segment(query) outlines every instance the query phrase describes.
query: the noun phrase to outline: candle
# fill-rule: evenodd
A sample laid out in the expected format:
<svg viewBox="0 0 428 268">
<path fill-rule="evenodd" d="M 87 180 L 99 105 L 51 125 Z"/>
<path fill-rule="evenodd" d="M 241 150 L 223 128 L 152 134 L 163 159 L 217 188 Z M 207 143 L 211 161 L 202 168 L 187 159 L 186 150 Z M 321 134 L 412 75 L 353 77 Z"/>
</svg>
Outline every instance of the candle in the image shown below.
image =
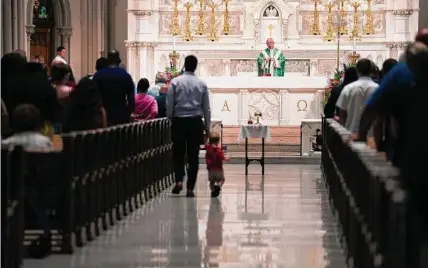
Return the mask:
<svg viewBox="0 0 428 268">
<path fill-rule="evenodd" d="M 356 52 L 356 37 L 353 37 L 353 52 Z"/>
<path fill-rule="evenodd" d="M 175 51 L 175 47 L 176 41 L 175 35 L 173 35 L 173 51 Z"/>
</svg>

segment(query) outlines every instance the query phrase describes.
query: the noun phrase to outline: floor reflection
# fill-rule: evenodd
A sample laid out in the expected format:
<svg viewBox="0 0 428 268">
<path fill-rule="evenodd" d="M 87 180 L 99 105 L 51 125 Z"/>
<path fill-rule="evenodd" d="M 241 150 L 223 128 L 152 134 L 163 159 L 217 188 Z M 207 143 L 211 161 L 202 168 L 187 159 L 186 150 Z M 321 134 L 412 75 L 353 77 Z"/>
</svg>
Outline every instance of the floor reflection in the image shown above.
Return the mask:
<svg viewBox="0 0 428 268">
<path fill-rule="evenodd" d="M 210 197 L 206 171 L 201 168 L 196 191 L 197 197 L 193 199 L 171 196 L 167 191 L 105 233 L 87 246 L 77 250 L 74 255 L 55 255 L 42 260 L 25 260 L 24 268 L 68 267 L 73 268 L 123 268 L 164 267 L 177 268 L 226 267 L 297 268 L 346 268 L 342 251 L 337 240 L 337 229 L 330 210 L 327 194 L 320 179 L 319 167 L 307 165 L 267 165 L 265 177 L 260 175 L 260 166 L 250 166 L 250 175 L 244 176 L 244 165 L 228 165 L 225 167 L 226 181 L 219 199 Z"/>
</svg>

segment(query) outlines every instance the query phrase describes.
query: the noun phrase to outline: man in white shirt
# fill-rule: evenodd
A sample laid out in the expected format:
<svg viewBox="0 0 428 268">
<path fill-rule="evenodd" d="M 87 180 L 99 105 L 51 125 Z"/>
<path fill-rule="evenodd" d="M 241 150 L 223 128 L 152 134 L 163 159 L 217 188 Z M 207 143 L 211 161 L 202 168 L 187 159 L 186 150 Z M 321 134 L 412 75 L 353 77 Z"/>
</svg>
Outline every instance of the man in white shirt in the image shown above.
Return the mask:
<svg viewBox="0 0 428 268">
<path fill-rule="evenodd" d="M 363 110 L 364 110 L 366 101 L 375 90 L 378 86 L 378 84 L 374 82 L 370 76 L 372 67 L 372 62 L 367 59 L 362 59 L 358 61 L 356 68 L 359 76 L 358 80 L 346 86 L 341 93 L 336 105 L 340 109 L 339 114 L 339 122 L 347 129 L 353 133 L 358 133 L 359 129 L 360 121 Z"/>
<path fill-rule="evenodd" d="M 57 56 L 53 59 L 52 64 L 53 65 L 60 63 L 67 64 L 66 59 L 65 61 L 65 56 L 66 50 L 63 46 L 59 46 L 56 51 L 57 51 Z"/>
</svg>

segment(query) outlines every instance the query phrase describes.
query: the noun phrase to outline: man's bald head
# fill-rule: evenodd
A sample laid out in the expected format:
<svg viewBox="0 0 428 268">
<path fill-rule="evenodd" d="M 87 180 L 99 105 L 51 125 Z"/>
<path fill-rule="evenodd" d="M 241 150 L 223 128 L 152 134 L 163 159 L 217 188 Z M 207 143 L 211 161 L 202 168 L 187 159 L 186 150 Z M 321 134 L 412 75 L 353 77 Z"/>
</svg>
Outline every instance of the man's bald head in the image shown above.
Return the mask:
<svg viewBox="0 0 428 268">
<path fill-rule="evenodd" d="M 274 47 L 274 40 L 271 38 L 269 38 L 266 40 L 266 44 L 269 49 L 273 49 Z"/>
<path fill-rule="evenodd" d="M 428 28 L 423 28 L 421 29 L 420 29 L 416 35 L 415 40 L 416 42 L 420 42 L 423 43 L 428 46 Z"/>
</svg>

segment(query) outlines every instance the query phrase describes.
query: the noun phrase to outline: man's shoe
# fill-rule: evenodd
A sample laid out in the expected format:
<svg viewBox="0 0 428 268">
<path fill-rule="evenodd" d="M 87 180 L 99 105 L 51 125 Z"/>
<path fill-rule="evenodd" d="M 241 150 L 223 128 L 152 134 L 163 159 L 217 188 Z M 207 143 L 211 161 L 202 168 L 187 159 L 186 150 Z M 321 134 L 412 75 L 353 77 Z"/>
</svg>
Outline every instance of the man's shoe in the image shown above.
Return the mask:
<svg viewBox="0 0 428 268">
<path fill-rule="evenodd" d="M 181 192 L 182 188 L 183 188 L 181 184 L 176 184 L 172 190 L 171 193 L 174 194 L 179 194 Z"/>
<path fill-rule="evenodd" d="M 195 195 L 193 191 L 187 191 L 186 196 L 187 197 L 191 198 L 195 197 Z"/>
</svg>

